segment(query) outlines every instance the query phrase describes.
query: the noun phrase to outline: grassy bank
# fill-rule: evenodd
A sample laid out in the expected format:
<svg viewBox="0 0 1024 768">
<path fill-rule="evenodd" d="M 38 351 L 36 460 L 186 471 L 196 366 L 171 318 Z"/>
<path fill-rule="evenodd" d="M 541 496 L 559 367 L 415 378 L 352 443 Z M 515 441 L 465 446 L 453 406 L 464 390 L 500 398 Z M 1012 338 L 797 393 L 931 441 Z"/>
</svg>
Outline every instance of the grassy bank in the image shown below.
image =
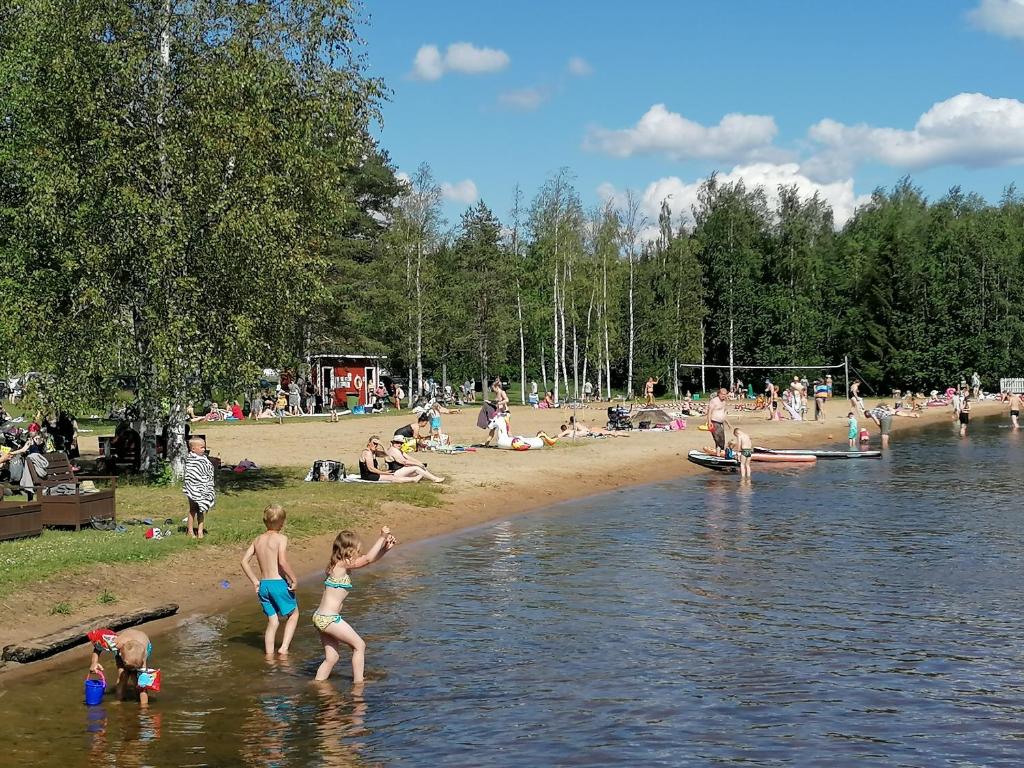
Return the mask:
<svg viewBox="0 0 1024 768">
<path fill-rule="evenodd" d="M 393 486 L 302 482 L 307 468 L 274 467 L 246 475 L 219 475 L 217 504 L 207 518 L 208 536 L 201 542 L 186 538 L 181 522 L 187 507 L 179 487 L 154 487 L 136 482 L 119 483 L 117 494 L 117 514 L 119 522 L 147 518 L 163 530 L 165 519 L 172 518 L 175 533 L 162 540 L 147 540 L 144 535 L 148 525 L 127 525 L 127 532 L 45 530 L 40 537 L 0 543 L 0 598 L 27 584 L 43 582 L 54 576 L 72 576 L 99 565 L 154 562 L 189 548 L 226 547 L 233 553 L 263 529 L 262 510 L 270 503 L 281 503 L 288 512 L 286 532 L 295 541 L 354 525 L 389 501 L 427 508 L 439 506 L 443 490 L 437 485 L 424 483 Z M 116 599 L 116 585 L 111 585 L 111 602 Z"/>
</svg>

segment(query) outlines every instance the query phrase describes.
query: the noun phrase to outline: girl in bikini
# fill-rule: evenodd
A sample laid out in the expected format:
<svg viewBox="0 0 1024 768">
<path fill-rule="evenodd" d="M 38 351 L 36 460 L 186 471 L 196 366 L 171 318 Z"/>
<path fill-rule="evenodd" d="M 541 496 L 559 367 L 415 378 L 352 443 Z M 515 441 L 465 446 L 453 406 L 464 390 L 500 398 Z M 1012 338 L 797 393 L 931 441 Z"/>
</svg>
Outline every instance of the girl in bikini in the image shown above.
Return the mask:
<svg viewBox="0 0 1024 768">
<path fill-rule="evenodd" d="M 341 531 L 334 541 L 331 559 L 326 569 L 325 588 L 320 604 L 311 619 L 319 633 L 326 659 L 320 664 L 315 677 L 316 681 L 325 681 L 340 658 L 339 645 L 343 643 L 352 649 L 353 682 L 357 684 L 363 682 L 365 657 L 365 642 L 341 616 L 341 607 L 348 593 L 353 587 L 350 576 L 352 570 L 373 564 L 380 559 L 398 543 L 388 527 L 384 526 L 378 539 L 366 554 L 361 554 L 361 543 L 356 534 L 348 530 Z"/>
</svg>

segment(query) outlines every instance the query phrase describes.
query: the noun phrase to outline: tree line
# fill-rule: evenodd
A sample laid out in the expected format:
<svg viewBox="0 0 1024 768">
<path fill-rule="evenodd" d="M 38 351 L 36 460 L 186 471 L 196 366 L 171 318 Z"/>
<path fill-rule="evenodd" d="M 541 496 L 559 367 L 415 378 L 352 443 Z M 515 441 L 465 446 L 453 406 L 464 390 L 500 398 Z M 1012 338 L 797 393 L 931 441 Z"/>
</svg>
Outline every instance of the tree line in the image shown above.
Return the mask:
<svg viewBox="0 0 1024 768">
<path fill-rule="evenodd" d="M 1021 353 L 1024 267 L 1024 199 L 1010 186 L 996 206 L 956 188 L 932 202 L 908 178 L 875 193 L 840 230 L 835 227 L 831 207 L 818 195 L 802 196 L 796 187 L 749 188 L 741 181 L 722 183 L 714 174 L 704 182 L 684 226 L 668 200 L 662 201 L 657 221 L 647 221 L 634 194 L 586 211 L 567 171 L 556 172 L 527 203 L 517 189 L 504 222 L 482 201 L 466 210 L 451 230 L 442 227 L 439 189 L 423 165 L 396 200 L 381 262 L 391 280 L 380 282 L 406 312 L 386 315 L 393 320 L 383 350 L 416 381 L 424 369 L 454 378 L 500 374 L 509 382 L 540 381 L 560 397 L 578 397 L 586 380 L 596 384 L 599 393 L 638 393 L 647 376 L 655 376 L 672 395 L 730 384 L 728 367 L 700 370 L 695 364 L 730 366 L 775 366 L 778 374 L 792 366 L 827 366 L 849 357 L 870 388 L 925 389 L 943 386 L 977 370 L 992 389 L 1001 377 L 1024 371 Z"/>
<path fill-rule="evenodd" d="M 75 409 L 92 405 L 129 380 L 139 396 L 140 430 L 150 454 L 158 432 L 169 426 L 172 456 L 180 455 L 188 400 L 251 387 L 263 367 L 297 367 L 307 354 L 333 351 L 384 354 L 415 391 L 425 378 L 536 380 L 561 398 L 578 396 L 588 380 L 603 394 L 638 392 L 647 376 L 657 376 L 672 394 L 728 383 L 728 373 L 716 368 L 704 379 L 687 364 L 824 365 L 849 355 L 871 386 L 931 388 L 977 368 L 987 382 L 1020 369 L 1023 200 L 1011 186 L 996 205 L 956 188 L 932 202 L 907 179 L 878 192 L 838 231 L 826 201 L 791 188 L 768 190 L 708 178 L 692 211 L 676 211 L 668 199 L 650 220 L 635 194 L 592 208 L 584 206 L 569 170 L 558 170 L 530 195 L 516 188 L 509 211 L 496 212 L 481 200 L 454 222 L 445 222 L 440 188 L 426 164 L 405 181 L 372 133 L 388 88 L 368 73 L 359 36 L 360 6 L 346 0 L 154 0 L 145 4 L 128 0 L 23 0 L 0 11 L 0 369 L 43 372 L 51 404 Z"/>
</svg>

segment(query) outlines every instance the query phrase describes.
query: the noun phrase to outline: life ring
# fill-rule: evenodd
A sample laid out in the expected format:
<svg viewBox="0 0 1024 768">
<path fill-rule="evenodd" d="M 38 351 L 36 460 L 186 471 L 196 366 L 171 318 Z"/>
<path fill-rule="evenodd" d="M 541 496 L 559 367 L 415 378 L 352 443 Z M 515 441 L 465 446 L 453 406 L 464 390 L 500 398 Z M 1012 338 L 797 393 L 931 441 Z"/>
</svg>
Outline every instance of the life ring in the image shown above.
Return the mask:
<svg viewBox="0 0 1024 768">
<path fill-rule="evenodd" d="M 362 377 L 356 375 L 353 380 L 354 386 L 356 390 L 361 390 L 363 382 Z"/>
</svg>

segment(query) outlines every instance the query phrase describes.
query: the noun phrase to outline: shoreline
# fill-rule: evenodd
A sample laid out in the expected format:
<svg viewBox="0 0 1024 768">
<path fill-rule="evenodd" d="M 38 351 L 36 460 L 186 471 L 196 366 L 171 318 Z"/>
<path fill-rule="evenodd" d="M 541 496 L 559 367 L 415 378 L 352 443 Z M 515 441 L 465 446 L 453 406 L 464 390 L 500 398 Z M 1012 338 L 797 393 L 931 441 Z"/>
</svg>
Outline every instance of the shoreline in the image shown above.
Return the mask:
<svg viewBox="0 0 1024 768">
<path fill-rule="evenodd" d="M 381 524 L 389 524 L 403 543 L 422 543 L 563 503 L 635 486 L 666 481 L 709 472 L 685 460 L 687 451 L 712 444 L 710 434 L 695 429 L 704 419 L 690 417 L 686 431 L 659 433 L 631 433 L 628 438 L 582 439 L 575 444 L 521 453 L 494 449 L 455 455 L 419 455 L 452 479 L 439 507 L 428 509 L 387 501 L 372 520 L 362 514 L 355 530 L 368 542 Z M 240 572 L 237 547 L 214 542 L 153 564 L 104 566 L 95 577 L 62 576 L 42 584 L 30 584 L 0 601 L 6 615 L 17 617 L 4 625 L 0 646 L 22 642 L 109 612 L 110 606 L 92 605 L 73 616 L 44 615 L 50 596 L 87 595 L 114 579 L 138 587 L 117 606 L 118 611 L 130 612 L 162 601 L 180 604 L 177 615 L 144 625 L 151 637 L 171 631 L 196 618 L 252 598 L 249 586 Z M 778 448 L 847 445 L 845 415 L 820 422 L 767 421 L 762 413 L 729 411 L 729 422 L 750 432 L 756 443 Z M 329 441 L 310 446 L 309 430 L 346 443 L 349 455 L 372 423 L 383 436 L 410 420 L 408 414 L 345 422 L 346 430 L 320 421 L 276 426 L 274 444 L 281 445 L 282 430 L 298 433 L 292 436 L 318 457 L 341 454 Z M 289 549 L 291 563 L 303 584 L 318 576 L 334 536 L 333 532 L 291 542 Z M 275 463 L 257 452 L 252 431 L 262 425 L 240 424 L 207 429 L 215 453 L 237 461 L 234 452 L 245 448 L 262 466 Z M 513 431 L 524 434 L 547 428 L 569 414 L 513 406 Z M 63 663 L 82 649 L 76 647 L 41 661 L 0 666 L 0 675 L 6 682 Z M 952 426 L 949 408 L 935 408 L 924 411 L 919 419 L 894 418 L 892 440 L 897 443 L 901 432 L 945 422 Z M 484 433 L 475 428 L 476 410 L 447 418 L 445 426 L 455 442 L 479 441 Z M 1007 412 L 1005 403 L 987 400 L 974 406 L 975 419 Z M 603 424 L 603 410 L 588 409 L 579 413 L 593 425 Z M 754 465 L 754 484 L 759 473 L 777 471 L 767 465 Z M 878 430 L 871 422 L 872 448 L 879 447 Z M 842 401 L 832 401 L 829 409 L 836 411 Z M 230 581 L 230 588 L 219 589 L 221 580 Z"/>
</svg>

